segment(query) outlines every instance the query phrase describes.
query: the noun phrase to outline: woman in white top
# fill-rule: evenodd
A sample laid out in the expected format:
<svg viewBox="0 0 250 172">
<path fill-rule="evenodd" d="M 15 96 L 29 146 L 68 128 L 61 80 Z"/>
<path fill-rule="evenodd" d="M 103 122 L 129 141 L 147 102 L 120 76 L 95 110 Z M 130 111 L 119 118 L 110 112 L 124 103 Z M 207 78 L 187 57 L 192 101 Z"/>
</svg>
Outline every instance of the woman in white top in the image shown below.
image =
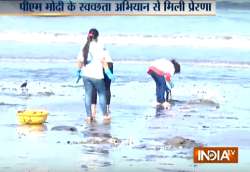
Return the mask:
<svg viewBox="0 0 250 172">
<path fill-rule="evenodd" d="M 87 115 L 86 121 L 90 123 L 93 119 L 93 117 L 91 111 L 91 105 L 92 95 L 93 89 L 96 89 L 99 97 L 99 103 L 101 107 L 101 112 L 102 110 L 104 120 L 110 120 L 111 118 L 109 114 L 107 112 L 106 93 L 105 86 L 103 78 L 104 80 L 103 68 L 105 72 L 112 80 L 114 77 L 110 70 L 106 61 L 104 49 L 103 45 L 98 42 L 98 40 L 99 32 L 94 28 L 90 30 L 87 39 L 87 41 L 84 46 L 77 59 L 78 72 L 77 70 L 78 76 L 82 75 L 85 89 L 85 107 Z"/>
</svg>

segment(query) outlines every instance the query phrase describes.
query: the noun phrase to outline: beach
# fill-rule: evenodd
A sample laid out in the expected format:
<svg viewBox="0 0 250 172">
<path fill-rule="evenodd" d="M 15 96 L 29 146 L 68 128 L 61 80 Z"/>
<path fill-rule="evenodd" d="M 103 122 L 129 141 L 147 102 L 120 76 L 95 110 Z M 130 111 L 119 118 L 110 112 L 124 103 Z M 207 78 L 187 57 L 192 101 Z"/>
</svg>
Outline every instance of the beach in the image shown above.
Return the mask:
<svg viewBox="0 0 250 172">
<path fill-rule="evenodd" d="M 49 66 L 50 70 L 43 69 L 44 80 L 32 81 L 28 87 L 28 93 L 20 92 L 18 80 L 11 85 L 5 81 L 1 83 L 2 94 L 1 111 L 2 115 L 1 126 L 2 149 L 1 160 L 1 171 L 108 171 L 126 170 L 133 171 L 139 170 L 152 171 L 213 171 L 218 168 L 222 171 L 235 171 L 247 169 L 249 162 L 247 156 L 249 149 L 249 124 L 247 103 L 238 103 L 237 97 L 246 100 L 249 89 L 249 83 L 245 82 L 242 86 L 235 84 L 239 73 L 249 73 L 249 68 L 225 68 L 225 73 L 230 74 L 234 71 L 229 80 L 210 82 L 216 80 L 212 77 L 197 84 L 191 84 L 192 74 L 185 74 L 176 80 L 174 89 L 172 106 L 171 110 L 157 109 L 153 106 L 154 100 L 154 85 L 149 76 L 140 77 L 139 73 L 144 73 L 148 64 L 116 63 L 116 70 L 117 80 L 112 85 L 112 104 L 111 108 L 112 122 L 108 125 L 104 124 L 99 110 L 96 123 L 89 125 L 84 122 L 85 114 L 83 102 L 84 91 L 81 83 L 76 85 L 73 76 L 64 82 L 54 82 L 48 81 L 63 76 L 63 72 L 59 75 L 53 74 L 53 68 L 61 65 L 48 63 L 44 66 Z M 194 140 L 198 144 L 210 146 L 240 146 L 239 165 L 194 165 L 192 159 L 193 153 L 191 147 L 186 147 L 164 144 L 168 139 L 172 139 L 176 136 Z M 16 116 L 16 111 L 25 108 L 45 109 L 50 112 L 46 124 L 39 126 L 25 126 L 19 125 Z M 98 139 L 107 138 L 117 138 L 122 142 L 115 144 L 110 142 L 98 143 L 86 142 L 92 138 Z M 78 131 L 52 130 L 58 126 L 66 126 L 75 127 Z M 73 64 L 64 63 L 56 70 L 65 71 Z M 221 67 L 213 68 L 213 72 L 220 71 Z M 189 65 L 183 65 L 183 69 L 188 71 Z M 129 66 L 130 72 L 125 75 Z M 32 62 L 31 66 L 39 66 Z M 188 87 L 186 83 L 191 83 Z M 233 90 L 242 90 L 237 92 Z"/>
<path fill-rule="evenodd" d="M 0 45 L 0 110 L 1 114 L 0 127 L 1 141 L 0 172 L 14 172 L 83 171 L 120 171 L 197 172 L 226 171 L 239 172 L 248 170 L 250 162 L 248 156 L 250 152 L 250 125 L 248 96 L 250 89 L 250 80 L 249 19 L 250 13 L 244 9 L 222 9 L 217 10 L 217 16 L 211 17 L 177 17 L 173 18 L 151 17 L 92 17 L 88 20 L 83 17 L 25 17 L 1 16 Z M 114 61 L 114 72 L 116 79 L 112 84 L 111 112 L 112 120 L 110 124 L 103 123 L 99 107 L 97 111 L 97 122 L 90 124 L 85 123 L 84 88 L 82 81 L 76 84 L 76 57 L 88 30 L 93 26 L 99 28 L 102 38 Z M 174 87 L 172 91 L 171 109 L 167 110 L 155 107 L 155 84 L 147 73 L 147 69 L 151 61 L 159 58 L 177 59 L 181 65 L 181 73 L 173 77 Z M 194 146 L 234 146 L 239 147 L 239 162 L 235 164 L 193 164 L 193 150 Z M 43 125 L 20 125 L 17 120 L 16 112 L 23 109 L 46 109 L 49 113 L 47 120 Z M 22 90 L 19 86 L 28 79 L 27 90 Z M 149 23 L 153 21 L 153 25 L 158 26 L 158 31 Z M 136 23 L 141 23 L 141 27 L 135 28 Z"/>
</svg>

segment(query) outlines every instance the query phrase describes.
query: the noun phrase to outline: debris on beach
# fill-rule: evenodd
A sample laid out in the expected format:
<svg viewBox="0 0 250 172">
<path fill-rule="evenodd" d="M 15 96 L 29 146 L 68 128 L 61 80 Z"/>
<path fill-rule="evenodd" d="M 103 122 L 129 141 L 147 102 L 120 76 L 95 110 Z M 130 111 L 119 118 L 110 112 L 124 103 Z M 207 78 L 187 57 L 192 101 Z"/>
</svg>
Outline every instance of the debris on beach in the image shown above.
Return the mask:
<svg viewBox="0 0 250 172">
<path fill-rule="evenodd" d="M 217 109 L 221 108 L 220 107 L 219 103 L 216 103 L 215 101 L 207 99 L 199 99 L 195 100 L 192 100 L 187 103 L 190 105 L 198 105 L 211 106 L 216 108 Z"/>
<path fill-rule="evenodd" d="M 67 131 L 76 132 L 77 130 L 77 128 L 72 126 L 54 126 L 56 127 L 52 127 L 51 130 L 54 131 Z"/>
<path fill-rule="evenodd" d="M 43 92 L 38 92 L 37 95 L 40 96 L 50 96 L 55 95 L 55 93 L 51 91 L 47 91 Z"/>
<path fill-rule="evenodd" d="M 189 139 L 179 136 L 175 136 L 175 137 L 168 139 L 164 142 L 164 145 L 168 147 L 169 149 L 180 148 L 189 148 L 202 146 L 202 144 L 201 143 L 197 143 L 195 140 Z"/>
<path fill-rule="evenodd" d="M 25 106 L 21 104 L 11 103 L 0 102 L 0 106 L 5 106 L 12 107 L 21 106 Z"/>
<path fill-rule="evenodd" d="M 121 140 L 115 137 L 108 138 L 98 137 L 91 137 L 89 138 L 85 139 L 87 140 L 77 141 L 68 141 L 67 144 L 108 144 L 115 145 L 115 146 L 120 144 L 121 142 Z"/>
</svg>

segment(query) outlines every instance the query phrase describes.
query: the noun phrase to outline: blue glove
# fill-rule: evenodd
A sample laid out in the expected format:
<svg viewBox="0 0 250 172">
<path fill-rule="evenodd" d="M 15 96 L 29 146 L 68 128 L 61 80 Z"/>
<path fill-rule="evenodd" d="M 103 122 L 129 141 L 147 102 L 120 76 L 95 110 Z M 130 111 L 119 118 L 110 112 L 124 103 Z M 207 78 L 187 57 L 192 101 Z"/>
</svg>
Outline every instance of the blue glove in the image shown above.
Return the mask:
<svg viewBox="0 0 250 172">
<path fill-rule="evenodd" d="M 170 83 L 171 88 L 175 87 L 174 86 L 173 82 L 171 80 Z"/>
<path fill-rule="evenodd" d="M 166 82 L 166 87 L 167 85 L 168 90 L 171 90 L 171 86 L 169 82 Z"/>
<path fill-rule="evenodd" d="M 77 76 L 76 85 L 78 83 L 82 76 L 81 75 L 81 71 L 82 70 L 78 69 L 76 75 Z"/>
<path fill-rule="evenodd" d="M 81 69 L 78 69 L 76 73 L 77 78 L 78 77 L 81 76 Z"/>
<path fill-rule="evenodd" d="M 169 81 L 166 81 L 166 85 L 169 90 L 171 90 L 174 86 L 174 85 L 171 81 L 167 82 Z"/>
<path fill-rule="evenodd" d="M 106 68 L 104 71 L 105 73 L 111 81 L 114 81 L 115 79 L 114 75 L 112 74 L 109 68 Z"/>
</svg>

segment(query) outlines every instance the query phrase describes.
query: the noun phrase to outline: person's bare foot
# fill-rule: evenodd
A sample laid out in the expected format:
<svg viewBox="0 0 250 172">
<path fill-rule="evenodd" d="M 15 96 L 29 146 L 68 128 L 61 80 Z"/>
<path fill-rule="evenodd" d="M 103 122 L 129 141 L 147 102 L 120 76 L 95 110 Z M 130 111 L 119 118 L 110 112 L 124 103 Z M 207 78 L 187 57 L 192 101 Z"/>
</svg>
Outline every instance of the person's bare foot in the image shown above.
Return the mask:
<svg viewBox="0 0 250 172">
<path fill-rule="evenodd" d="M 94 115 L 91 116 L 92 121 L 96 121 L 96 116 Z"/>
<path fill-rule="evenodd" d="M 96 121 L 95 117 L 91 116 L 89 116 L 85 118 L 85 121 L 88 123 L 95 122 Z"/>
<path fill-rule="evenodd" d="M 92 121 L 92 117 L 89 116 L 85 118 L 85 120 L 87 123 L 91 123 Z"/>
<path fill-rule="evenodd" d="M 111 116 L 109 115 L 104 115 L 103 118 L 104 122 L 110 122 L 111 120 Z"/>
<path fill-rule="evenodd" d="M 170 109 L 171 105 L 169 102 L 165 102 L 161 104 L 163 105 L 162 106 L 166 109 Z"/>
</svg>

